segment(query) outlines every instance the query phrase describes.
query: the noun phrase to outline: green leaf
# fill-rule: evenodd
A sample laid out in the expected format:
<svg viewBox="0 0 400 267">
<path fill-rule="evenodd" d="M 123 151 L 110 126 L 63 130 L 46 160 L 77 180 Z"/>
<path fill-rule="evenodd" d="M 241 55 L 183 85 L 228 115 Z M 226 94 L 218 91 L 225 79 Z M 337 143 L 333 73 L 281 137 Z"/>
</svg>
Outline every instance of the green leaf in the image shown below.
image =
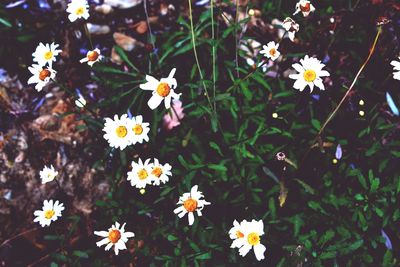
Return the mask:
<svg viewBox="0 0 400 267">
<path fill-rule="evenodd" d="M 73 251 L 73 255 L 74 255 L 80 258 L 89 258 L 89 256 L 86 252 L 78 250 L 74 250 L 76 251 Z"/>
<path fill-rule="evenodd" d="M 321 123 L 317 120 L 316 119 L 312 119 L 311 122 L 311 123 L 315 129 L 319 131 L 321 127 Z"/>
</svg>

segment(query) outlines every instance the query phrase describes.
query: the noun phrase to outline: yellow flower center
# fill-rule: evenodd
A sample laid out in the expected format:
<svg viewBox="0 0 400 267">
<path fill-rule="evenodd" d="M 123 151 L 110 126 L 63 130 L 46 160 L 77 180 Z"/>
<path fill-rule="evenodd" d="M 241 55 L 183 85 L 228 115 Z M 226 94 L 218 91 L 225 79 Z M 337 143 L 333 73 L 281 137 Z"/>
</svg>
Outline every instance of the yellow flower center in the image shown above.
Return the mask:
<svg viewBox="0 0 400 267">
<path fill-rule="evenodd" d="M 311 70 L 306 70 L 303 75 L 304 79 L 308 82 L 312 82 L 316 79 L 316 75 L 317 76 L 315 71 Z"/>
<path fill-rule="evenodd" d="M 277 51 L 275 50 L 277 49 L 274 48 L 270 49 L 269 54 L 270 52 L 270 55 L 274 57 L 275 56 Z"/>
<path fill-rule="evenodd" d="M 162 169 L 159 167 L 154 167 L 151 173 L 153 173 L 151 174 L 159 178 L 162 174 Z"/>
<path fill-rule="evenodd" d="M 47 60 L 49 60 L 53 57 L 53 53 L 50 51 L 49 51 L 44 54 L 44 58 Z"/>
<path fill-rule="evenodd" d="M 44 81 L 46 78 L 51 76 L 51 72 L 47 69 L 42 69 L 39 74 L 39 79 L 42 81 Z"/>
<path fill-rule="evenodd" d="M 256 245 L 260 243 L 260 238 L 258 234 L 254 232 L 253 232 L 249 234 L 247 238 L 248 243 L 251 245 Z"/>
<path fill-rule="evenodd" d="M 83 7 L 78 7 L 80 8 L 76 9 L 75 14 L 78 16 L 82 16 L 84 14 L 85 8 Z"/>
<path fill-rule="evenodd" d="M 124 138 L 127 134 L 127 128 L 124 126 L 118 126 L 116 129 L 116 135 L 121 138 Z"/>
<path fill-rule="evenodd" d="M 185 200 L 183 204 L 184 208 L 189 212 L 194 212 L 192 211 L 196 210 L 197 206 L 197 201 L 191 198 L 190 198 L 186 200 Z"/>
<path fill-rule="evenodd" d="M 99 55 L 100 54 L 95 51 L 90 51 L 87 55 L 88 60 L 91 61 L 96 61 L 98 59 Z"/>
<path fill-rule="evenodd" d="M 159 85 L 157 87 L 156 91 L 160 96 L 165 97 L 169 95 L 171 89 L 167 83 L 159 83 Z"/>
<path fill-rule="evenodd" d="M 48 210 L 44 212 L 44 217 L 47 219 L 51 219 L 55 213 L 55 211 L 53 210 Z"/>
<path fill-rule="evenodd" d="M 111 230 L 108 235 L 108 239 L 109 239 L 111 243 L 117 243 L 120 238 L 121 238 L 121 234 L 119 230 L 113 229 L 115 230 Z"/>
<path fill-rule="evenodd" d="M 143 130 L 142 126 L 138 124 L 134 126 L 133 129 L 132 129 L 135 134 L 135 135 L 139 135 L 142 134 Z"/>
<path fill-rule="evenodd" d="M 237 231 L 236 233 L 236 237 L 239 238 L 243 238 L 244 236 L 244 235 L 241 231 Z"/>
<path fill-rule="evenodd" d="M 148 174 L 146 170 L 144 169 L 142 169 L 138 171 L 137 174 L 140 180 L 143 180 L 147 178 L 148 176 Z"/>
</svg>

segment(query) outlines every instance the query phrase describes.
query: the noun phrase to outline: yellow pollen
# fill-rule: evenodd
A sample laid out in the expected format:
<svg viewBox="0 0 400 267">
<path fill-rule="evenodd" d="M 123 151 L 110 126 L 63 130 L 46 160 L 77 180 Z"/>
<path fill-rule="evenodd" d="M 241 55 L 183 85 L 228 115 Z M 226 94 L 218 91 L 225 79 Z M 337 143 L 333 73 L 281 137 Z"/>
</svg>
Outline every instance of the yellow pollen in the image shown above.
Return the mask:
<svg viewBox="0 0 400 267">
<path fill-rule="evenodd" d="M 143 130 L 142 126 L 138 124 L 134 126 L 133 129 L 132 129 L 135 134 L 135 135 L 139 135 L 142 134 Z"/>
<path fill-rule="evenodd" d="M 189 212 L 194 212 L 192 211 L 196 210 L 197 206 L 197 201 L 191 198 L 190 198 L 186 200 L 185 200 L 183 204 L 184 208 Z"/>
<path fill-rule="evenodd" d="M 113 229 L 115 230 L 111 230 L 108 235 L 108 239 L 109 239 L 111 243 L 117 243 L 120 238 L 121 238 L 121 234 L 119 230 Z"/>
<path fill-rule="evenodd" d="M 155 176 L 159 178 L 162 174 L 162 169 L 159 167 L 154 167 L 151 173 Z"/>
<path fill-rule="evenodd" d="M 244 235 L 241 231 L 237 231 L 236 233 L 236 237 L 239 238 L 243 238 L 244 236 Z"/>
<path fill-rule="evenodd" d="M 75 14 L 79 16 L 82 16 L 83 15 L 85 10 L 84 7 L 78 7 L 80 8 L 76 9 Z"/>
<path fill-rule="evenodd" d="M 124 126 L 118 126 L 116 130 L 116 135 L 121 138 L 124 138 L 127 134 L 127 128 Z"/>
<path fill-rule="evenodd" d="M 87 57 L 89 61 L 96 61 L 98 59 L 99 55 L 96 51 L 91 51 L 87 53 Z"/>
<path fill-rule="evenodd" d="M 44 54 L 44 58 L 47 60 L 49 60 L 53 57 L 53 53 L 50 51 L 49 51 Z"/>
<path fill-rule="evenodd" d="M 165 97 L 169 95 L 171 89 L 167 83 L 159 83 L 159 85 L 157 87 L 156 91 L 160 96 Z"/>
<path fill-rule="evenodd" d="M 276 50 L 275 48 L 272 48 L 269 52 L 271 56 L 275 56 L 277 51 Z"/>
<path fill-rule="evenodd" d="M 44 212 L 44 217 L 47 219 L 51 219 L 55 213 L 55 211 L 53 210 L 48 210 Z"/>
<path fill-rule="evenodd" d="M 249 234 L 247 238 L 248 243 L 251 245 L 256 245 L 260 243 L 260 238 L 258 234 L 254 232 L 253 232 Z"/>
<path fill-rule="evenodd" d="M 47 69 L 42 69 L 39 74 L 39 79 L 42 81 L 44 81 L 46 78 L 51 76 L 51 72 Z"/>
<path fill-rule="evenodd" d="M 312 70 L 306 70 L 303 75 L 304 79 L 308 82 L 313 82 L 316 78 L 316 72 Z"/>
<path fill-rule="evenodd" d="M 138 171 L 137 174 L 140 180 L 143 180 L 147 178 L 148 176 L 148 174 L 146 170 L 144 169 L 142 169 Z"/>
</svg>

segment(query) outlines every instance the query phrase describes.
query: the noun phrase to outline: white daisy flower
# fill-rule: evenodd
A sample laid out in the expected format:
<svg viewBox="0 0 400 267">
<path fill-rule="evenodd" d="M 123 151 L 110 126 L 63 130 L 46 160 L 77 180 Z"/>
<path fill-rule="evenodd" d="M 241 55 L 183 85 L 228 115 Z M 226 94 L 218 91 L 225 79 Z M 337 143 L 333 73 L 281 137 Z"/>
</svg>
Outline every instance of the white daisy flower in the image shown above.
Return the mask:
<svg viewBox="0 0 400 267">
<path fill-rule="evenodd" d="M 170 177 L 167 177 L 172 175 L 171 170 L 172 169 L 171 165 L 167 163 L 165 164 L 160 164 L 158 159 L 154 159 L 154 161 L 151 165 L 151 174 L 153 182 L 153 185 L 160 185 L 161 181 L 164 185 L 167 181 L 168 183 L 169 178 Z"/>
<path fill-rule="evenodd" d="M 152 97 L 148 100 L 148 106 L 152 109 L 157 108 L 161 103 L 164 99 L 166 109 L 169 109 L 171 105 L 171 99 L 179 99 L 181 94 L 176 94 L 174 90 L 177 86 L 177 82 L 175 78 L 173 78 L 176 70 L 174 67 L 167 78 L 162 78 L 160 81 L 150 75 L 146 75 L 146 83 L 140 85 L 140 89 L 153 91 Z"/>
<path fill-rule="evenodd" d="M 62 212 L 64 209 L 63 203 L 60 203 L 58 200 L 53 203 L 53 200 L 44 200 L 42 210 L 36 210 L 33 215 L 37 217 L 34 220 L 34 222 L 39 222 L 39 224 L 43 227 L 48 226 L 50 225 L 52 221 L 56 221 L 58 218 L 62 216 Z"/>
<path fill-rule="evenodd" d="M 321 61 L 316 58 L 306 55 L 303 59 L 299 60 L 301 64 L 296 63 L 291 66 L 300 73 L 289 75 L 289 78 L 296 80 L 293 87 L 298 90 L 303 91 L 308 84 L 312 92 L 314 88 L 314 85 L 322 90 L 326 90 L 325 89 L 323 82 L 321 78 L 322 77 L 330 76 L 329 72 L 325 70 L 322 70 L 325 66 Z"/>
<path fill-rule="evenodd" d="M 263 45 L 263 50 L 260 51 L 260 53 L 265 55 L 268 58 L 274 61 L 280 56 L 280 52 L 278 51 L 279 45 L 280 44 L 273 42 L 275 41 L 270 41 L 267 45 Z"/>
<path fill-rule="evenodd" d="M 39 172 L 41 180 L 42 180 L 42 184 L 53 181 L 58 174 L 58 173 L 51 164 L 50 167 L 44 166 L 43 170 L 42 170 Z"/>
<path fill-rule="evenodd" d="M 241 233 L 243 234 L 243 238 L 238 238 L 237 245 L 239 248 L 239 254 L 244 257 L 250 251 L 252 247 L 256 258 L 259 262 L 265 258 L 264 253 L 266 251 L 266 247 L 260 243 L 260 236 L 264 235 L 264 229 L 263 231 L 264 226 L 262 220 L 257 221 L 253 220 L 250 222 L 243 220 L 240 225 Z"/>
<path fill-rule="evenodd" d="M 143 122 L 143 117 L 140 115 L 130 118 L 129 121 L 129 129 L 132 131 L 131 144 L 139 143 L 143 143 L 143 141 L 144 141 L 148 142 L 149 140 L 148 134 L 150 130 L 149 126 L 150 124 L 146 122 Z"/>
<path fill-rule="evenodd" d="M 291 41 L 293 42 L 295 38 L 295 35 L 299 30 L 300 27 L 292 18 L 288 17 L 283 21 L 282 25 L 284 29 L 288 32 L 288 36 Z"/>
<path fill-rule="evenodd" d="M 303 16 L 306 17 L 310 14 L 310 13 L 315 11 L 315 7 L 312 5 L 310 1 L 306 0 L 300 0 L 296 5 L 296 10 L 293 15 L 295 15 L 300 12 L 302 12 Z"/>
<path fill-rule="evenodd" d="M 86 57 L 81 59 L 80 62 L 81 63 L 87 62 L 87 63 L 91 68 L 93 65 L 93 64 L 103 59 L 103 55 L 102 57 L 100 50 L 97 48 L 95 49 L 87 52 L 87 53 Z"/>
<path fill-rule="evenodd" d="M 66 11 L 69 13 L 68 18 L 71 22 L 73 22 L 78 19 L 82 18 L 86 20 L 90 17 L 88 9 L 89 9 L 89 7 L 88 2 L 85 0 L 71 0 L 71 1 L 68 5 Z"/>
<path fill-rule="evenodd" d="M 133 132 L 130 128 L 131 123 L 129 118 L 128 118 L 127 114 L 123 114 L 120 118 L 116 115 L 114 116 L 114 120 L 110 118 L 105 118 L 105 122 L 103 130 L 105 132 L 104 137 L 109 143 L 110 147 L 119 148 L 122 150 L 126 147 L 131 144 L 132 140 L 132 136 Z"/>
<path fill-rule="evenodd" d="M 242 228 L 242 223 L 240 223 L 236 220 L 234 220 L 233 225 L 233 226 L 229 231 L 229 235 L 232 240 L 233 238 L 233 241 L 231 245 L 231 248 L 239 248 L 243 246 L 244 242 L 244 234 Z"/>
<path fill-rule="evenodd" d="M 153 177 L 151 174 L 152 170 L 151 165 L 150 163 L 149 165 L 150 159 L 147 159 L 144 163 L 139 157 L 139 159 L 137 163 L 133 161 L 132 160 L 131 167 L 132 165 L 132 170 L 127 173 L 128 178 L 127 179 L 131 184 L 133 186 L 140 189 L 141 188 L 145 188 L 147 184 L 151 184 L 153 181 Z"/>
<path fill-rule="evenodd" d="M 54 43 L 48 44 L 49 43 L 46 44 L 40 43 L 37 47 L 35 51 L 32 55 L 34 57 L 33 61 L 38 63 L 38 65 L 42 66 L 46 66 L 46 62 L 51 69 L 52 67 L 52 63 L 56 61 L 56 56 L 59 56 L 57 55 L 63 51 L 59 49 L 56 49 L 60 46 L 59 45 Z"/>
<path fill-rule="evenodd" d="M 392 65 L 394 70 L 393 71 L 393 78 L 399 80 L 400 80 L 400 61 L 393 60 L 390 64 Z M 398 59 L 400 60 L 400 56 Z"/>
<path fill-rule="evenodd" d="M 51 80 L 55 78 L 56 72 L 56 71 L 48 67 L 43 67 L 37 64 L 33 64 L 32 66 L 28 68 L 32 75 L 27 82 L 29 84 L 36 84 L 35 88 L 39 93 L 43 88 L 43 87 L 47 85 L 50 81 Z"/>
<path fill-rule="evenodd" d="M 198 216 L 202 216 L 202 212 L 201 212 L 205 205 L 210 205 L 211 203 L 206 201 L 202 199 L 204 196 L 201 191 L 197 191 L 198 187 L 199 186 L 195 185 L 191 189 L 190 193 L 185 193 L 180 197 L 178 203 L 177 201 L 177 205 L 181 205 L 173 211 L 176 215 L 177 213 L 179 218 L 181 218 L 185 215 L 188 214 L 188 222 L 191 226 L 194 222 L 194 212 L 196 211 Z"/>
<path fill-rule="evenodd" d="M 119 250 L 123 250 L 127 249 L 126 244 L 125 244 L 128 240 L 128 239 L 133 237 L 136 235 L 132 232 L 128 232 L 124 230 L 126 223 L 124 223 L 119 229 L 120 225 L 117 221 L 114 226 L 113 224 L 108 230 L 109 231 L 94 231 L 94 234 L 101 237 L 105 238 L 95 244 L 99 247 L 106 245 L 105 250 L 106 251 L 110 250 L 113 245 L 114 245 L 114 249 L 115 255 L 119 255 Z"/>
</svg>

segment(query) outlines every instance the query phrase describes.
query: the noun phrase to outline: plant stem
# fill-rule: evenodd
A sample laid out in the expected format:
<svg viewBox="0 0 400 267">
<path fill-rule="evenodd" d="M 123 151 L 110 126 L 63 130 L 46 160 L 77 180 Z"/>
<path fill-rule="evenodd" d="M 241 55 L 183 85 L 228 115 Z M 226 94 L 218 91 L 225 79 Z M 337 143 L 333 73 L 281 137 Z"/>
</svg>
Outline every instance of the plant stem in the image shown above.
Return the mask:
<svg viewBox="0 0 400 267">
<path fill-rule="evenodd" d="M 205 91 L 205 95 L 210 106 L 212 114 L 213 115 L 217 121 L 217 117 L 212 105 L 208 92 L 207 88 L 205 84 L 203 75 L 201 69 L 197 53 L 196 46 L 194 30 L 193 21 L 192 11 L 192 7 L 191 0 L 188 0 L 189 10 L 189 16 L 191 32 L 192 39 L 192 43 L 194 55 L 199 74 L 202 81 L 203 87 Z"/>
<path fill-rule="evenodd" d="M 352 83 L 341 100 L 337 106 L 324 123 L 317 135 L 318 138 L 322 133 L 327 125 L 335 115 L 349 94 L 353 88 L 359 77 L 362 72 L 368 63 L 373 54 L 380 35 L 382 31 L 382 27 L 379 27 L 372 46 L 370 50 L 369 54 L 367 58 L 360 68 Z"/>
<path fill-rule="evenodd" d="M 215 39 L 214 20 L 214 0 L 211 0 L 211 5 L 210 10 L 211 14 L 212 32 L 212 66 L 213 84 L 213 96 L 214 112 L 216 113 L 216 89 L 216 67 L 215 69 L 216 62 L 216 58 Z"/>
<path fill-rule="evenodd" d="M 328 124 L 333 118 L 336 114 L 341 106 L 343 104 L 347 97 L 350 93 L 358 79 L 360 75 L 370 60 L 374 52 L 380 35 L 382 31 L 381 25 L 380 27 L 379 25 L 378 30 L 373 43 L 370 49 L 370 51 L 366 59 L 362 65 L 361 66 L 354 79 L 352 83 L 341 100 L 337 106 L 331 113 L 326 120 L 322 126 L 314 140 L 312 145 L 310 146 L 305 154 L 302 159 L 300 164 L 299 165 L 299 169 L 303 164 L 311 150 L 314 146 L 314 143 L 318 140 L 319 140 L 323 132 Z"/>
<path fill-rule="evenodd" d="M 88 23 L 84 23 L 84 28 L 85 32 L 90 44 L 91 50 L 92 50 L 94 49 L 91 37 L 91 35 L 88 29 L 87 24 Z"/>
</svg>

